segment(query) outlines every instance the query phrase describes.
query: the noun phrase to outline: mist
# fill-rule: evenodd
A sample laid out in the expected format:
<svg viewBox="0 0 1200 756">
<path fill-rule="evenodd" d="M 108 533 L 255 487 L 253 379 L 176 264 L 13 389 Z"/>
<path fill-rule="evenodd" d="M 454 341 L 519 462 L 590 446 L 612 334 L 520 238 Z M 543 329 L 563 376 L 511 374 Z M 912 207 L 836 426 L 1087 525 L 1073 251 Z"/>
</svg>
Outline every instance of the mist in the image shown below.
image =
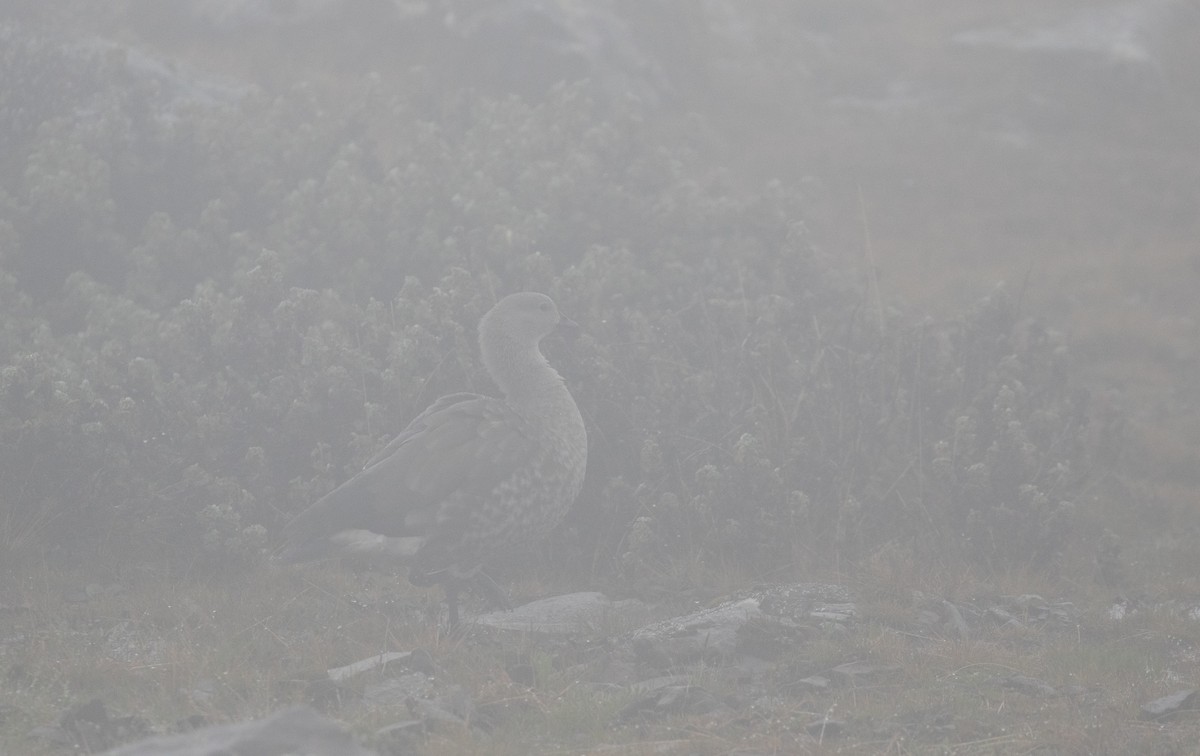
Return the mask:
<svg viewBox="0 0 1200 756">
<path fill-rule="evenodd" d="M 230 744 L 325 753 L 818 753 L 900 743 L 919 752 L 990 742 L 1024 751 L 1166 752 L 1196 740 L 1198 703 L 1200 355 L 1200 10 L 1184 0 L 970 4 L 807 1 L 327 0 L 131 0 L 109 4 L 10 2 L 0 11 L 0 568 L 0 752 L 208 753 Z"/>
</svg>

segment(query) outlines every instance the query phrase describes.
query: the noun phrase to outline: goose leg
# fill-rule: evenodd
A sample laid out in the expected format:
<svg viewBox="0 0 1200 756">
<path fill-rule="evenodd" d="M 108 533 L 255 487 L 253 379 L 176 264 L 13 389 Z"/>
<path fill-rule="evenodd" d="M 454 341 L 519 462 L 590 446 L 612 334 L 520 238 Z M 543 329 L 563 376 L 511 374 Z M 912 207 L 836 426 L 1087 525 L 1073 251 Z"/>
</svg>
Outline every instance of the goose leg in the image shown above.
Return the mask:
<svg viewBox="0 0 1200 756">
<path fill-rule="evenodd" d="M 448 621 L 450 629 L 455 629 L 459 625 L 458 602 L 458 596 L 459 588 L 458 581 L 451 579 L 443 583 L 443 587 L 448 608 Z"/>
</svg>

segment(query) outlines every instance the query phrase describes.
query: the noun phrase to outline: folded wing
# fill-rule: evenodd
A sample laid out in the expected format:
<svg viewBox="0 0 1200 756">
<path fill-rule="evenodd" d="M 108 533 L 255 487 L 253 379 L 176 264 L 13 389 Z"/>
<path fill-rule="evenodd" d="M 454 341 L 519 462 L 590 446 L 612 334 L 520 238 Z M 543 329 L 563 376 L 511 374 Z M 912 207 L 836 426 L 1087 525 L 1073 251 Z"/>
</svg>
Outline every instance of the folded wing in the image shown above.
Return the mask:
<svg viewBox="0 0 1200 756">
<path fill-rule="evenodd" d="M 366 550 L 367 539 L 381 544 L 391 539 L 390 546 L 376 548 L 396 556 L 415 556 L 431 537 L 454 540 L 454 528 L 464 526 L 471 510 L 497 486 L 525 465 L 535 450 L 524 423 L 502 400 L 466 393 L 443 396 L 420 415 L 356 474 L 295 518 L 284 530 L 287 546 L 278 558 L 289 563 L 326 557 L 342 551 Z"/>
</svg>

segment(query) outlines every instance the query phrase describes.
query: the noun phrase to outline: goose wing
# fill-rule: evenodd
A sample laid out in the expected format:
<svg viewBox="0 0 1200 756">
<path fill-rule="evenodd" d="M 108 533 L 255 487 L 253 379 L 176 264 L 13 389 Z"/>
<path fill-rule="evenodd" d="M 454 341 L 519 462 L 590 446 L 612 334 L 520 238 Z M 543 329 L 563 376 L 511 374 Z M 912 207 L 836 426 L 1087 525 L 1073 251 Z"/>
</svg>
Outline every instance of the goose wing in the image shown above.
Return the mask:
<svg viewBox="0 0 1200 756">
<path fill-rule="evenodd" d="M 347 531 L 365 531 L 394 539 L 413 538 L 412 549 L 419 548 L 440 522 L 461 517 L 459 502 L 485 497 L 494 487 L 528 463 L 536 448 L 523 420 L 501 400 L 472 394 L 453 394 L 437 400 L 371 460 L 364 469 L 301 513 L 284 529 L 287 546 L 279 558 L 284 561 L 304 561 L 337 552 L 334 537 Z"/>
</svg>

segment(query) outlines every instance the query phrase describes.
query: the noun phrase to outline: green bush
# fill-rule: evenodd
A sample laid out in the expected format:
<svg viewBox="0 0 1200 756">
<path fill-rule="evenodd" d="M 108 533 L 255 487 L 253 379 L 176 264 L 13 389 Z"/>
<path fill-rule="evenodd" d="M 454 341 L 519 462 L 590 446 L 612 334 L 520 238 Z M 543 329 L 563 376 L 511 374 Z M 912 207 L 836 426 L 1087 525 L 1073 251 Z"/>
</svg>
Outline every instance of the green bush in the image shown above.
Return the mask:
<svg viewBox="0 0 1200 756">
<path fill-rule="evenodd" d="M 584 85 L 559 88 L 543 103 L 485 99 L 464 91 L 394 98 L 370 80 L 332 104 L 304 89 L 277 96 L 251 92 L 228 104 L 165 104 L 111 52 L 98 66 L 43 39 L 7 50 L 5 88 L 0 120 L 15 124 L 0 184 L 0 308 L 5 319 L 0 335 L 0 535 L 9 546 L 32 544 L 82 556 L 140 553 L 181 563 L 242 564 L 259 558 L 282 522 L 352 473 L 428 402 L 449 390 L 492 390 L 476 359 L 473 324 L 500 294 L 519 289 L 545 289 L 586 329 L 576 344 L 547 344 L 586 413 L 592 441 L 588 480 L 561 544 L 597 555 L 591 563 L 626 580 L 687 579 L 706 569 L 768 573 L 786 566 L 846 566 L 892 546 L 950 565 L 1051 565 L 1070 540 L 1072 514 L 1089 462 L 1085 397 L 1072 386 L 1065 346 L 1021 315 L 1001 291 L 951 324 L 916 324 L 864 294 L 852 273 L 837 268 L 808 245 L 796 196 L 780 184 L 749 194 L 704 173 L 688 145 L 655 138 L 638 113 L 595 105 Z M 19 110 L 46 78 L 85 68 L 94 87 L 39 111 Z"/>
</svg>

